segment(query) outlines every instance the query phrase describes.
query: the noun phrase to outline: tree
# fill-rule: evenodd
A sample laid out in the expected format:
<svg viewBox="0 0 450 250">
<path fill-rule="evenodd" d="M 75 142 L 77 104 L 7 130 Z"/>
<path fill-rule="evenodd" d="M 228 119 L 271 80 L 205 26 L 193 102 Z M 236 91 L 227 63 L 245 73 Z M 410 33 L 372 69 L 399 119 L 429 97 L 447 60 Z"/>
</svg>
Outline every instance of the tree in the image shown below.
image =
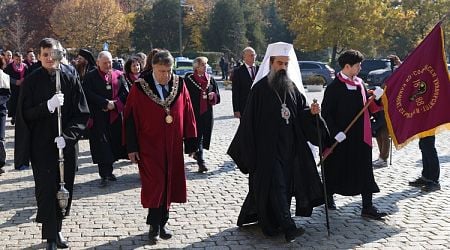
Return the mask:
<svg viewBox="0 0 450 250">
<path fill-rule="evenodd" d="M 187 0 L 186 4 L 188 7 L 192 6 L 192 9 L 187 11 L 188 14 L 184 14 L 183 21 L 183 43 L 186 50 L 201 51 L 205 49 L 203 35 L 208 26 L 208 13 L 210 13 L 214 6 L 213 2 L 209 0 Z M 186 11 L 183 12 L 186 13 Z"/>
<path fill-rule="evenodd" d="M 55 6 L 62 1 L 58 0 L 21 0 L 17 2 L 18 9 L 25 19 L 25 32 L 30 33 L 34 32 L 32 37 L 26 46 L 29 47 L 37 47 L 40 41 L 41 40 L 46 37 L 56 37 L 50 24 L 50 20 L 49 19 L 53 11 Z M 69 13 L 68 11 L 64 16 Z"/>
<path fill-rule="evenodd" d="M 129 28 L 127 20 L 116 0 L 98 0 L 94 1 L 88 0 L 65 0 L 58 4 L 55 8 L 50 18 L 51 26 L 58 37 L 66 47 L 82 48 L 89 48 L 94 51 L 100 51 L 104 42 L 110 42 L 109 50 L 115 52 L 121 45 L 115 40 L 119 34 L 129 33 Z"/>
<path fill-rule="evenodd" d="M 17 51 L 21 52 L 25 52 L 26 46 L 31 39 L 32 39 L 33 35 L 35 32 L 33 31 L 30 33 L 25 32 L 25 20 L 22 15 L 18 14 L 15 14 L 8 27 L 6 27 L 6 32 L 8 35 L 9 39 L 7 40 L 9 47 Z"/>
<path fill-rule="evenodd" d="M 328 47 L 332 48 L 332 65 L 334 65 L 337 53 L 345 49 L 351 48 L 358 49 L 367 55 L 374 56 L 378 53 L 374 48 L 383 40 L 383 36 L 386 23 L 384 17 L 388 10 L 388 6 L 389 0 L 323 0 L 319 1 L 313 0 L 292 1 L 288 0 L 277 0 L 277 6 L 281 13 L 289 28 L 295 35 L 294 46 L 298 49 L 309 51 L 323 49 Z"/>
<path fill-rule="evenodd" d="M 120 5 L 122 10 L 126 13 L 131 13 L 136 12 L 141 9 L 147 7 L 145 6 L 150 6 L 156 1 L 154 0 L 119 0 L 119 5 Z"/>
<path fill-rule="evenodd" d="M 412 0 L 410 1 L 403 1 L 397 4 L 397 5 L 386 32 L 389 39 L 392 51 L 397 54 L 402 58 L 412 51 L 425 37 L 431 30 L 436 23 L 443 18 L 446 13 L 448 14 L 448 6 L 450 6 L 450 0 L 440 0 L 428 1 Z M 443 25 L 446 37 L 448 38 L 450 34 L 450 30 L 448 29 L 448 15 L 447 17 L 447 21 L 443 21 Z M 450 40 L 446 39 L 445 44 L 447 52 L 450 44 Z"/>
<path fill-rule="evenodd" d="M 137 11 L 133 24 L 134 28 L 130 35 L 131 40 L 132 42 L 132 46 L 135 47 L 136 51 L 150 51 L 153 47 L 150 32 L 151 34 L 151 24 L 152 14 L 151 5 L 141 9 Z"/>
<path fill-rule="evenodd" d="M 138 12 L 134 24 L 134 30 L 131 34 L 132 41 L 137 50 L 144 51 L 149 51 L 154 47 L 163 48 L 171 50 L 178 50 L 179 26 L 179 0 L 159 0 L 153 4 L 152 8 L 145 8 Z"/>
<path fill-rule="evenodd" d="M 237 0 L 219 0 L 216 4 L 210 16 L 208 29 L 205 33 L 205 37 L 208 48 L 213 51 L 217 51 L 230 52 L 232 56 L 240 55 L 243 48 L 247 46 L 248 42 L 246 36 L 246 28 L 242 9 Z"/>
<path fill-rule="evenodd" d="M 281 41 L 291 43 L 293 42 L 293 36 L 288 29 L 286 24 L 281 18 L 275 4 L 275 0 L 270 2 L 265 9 L 265 16 L 267 20 L 267 24 L 268 24 L 265 28 L 265 32 L 266 38 L 268 43 L 272 43 Z"/>
<path fill-rule="evenodd" d="M 248 45 L 254 48 L 257 52 L 261 52 L 265 50 L 266 44 L 264 30 L 266 26 L 263 19 L 262 7 L 259 3 L 252 0 L 240 0 L 240 4 L 243 11 L 244 20 L 246 28 L 246 37 L 248 41 Z"/>
</svg>

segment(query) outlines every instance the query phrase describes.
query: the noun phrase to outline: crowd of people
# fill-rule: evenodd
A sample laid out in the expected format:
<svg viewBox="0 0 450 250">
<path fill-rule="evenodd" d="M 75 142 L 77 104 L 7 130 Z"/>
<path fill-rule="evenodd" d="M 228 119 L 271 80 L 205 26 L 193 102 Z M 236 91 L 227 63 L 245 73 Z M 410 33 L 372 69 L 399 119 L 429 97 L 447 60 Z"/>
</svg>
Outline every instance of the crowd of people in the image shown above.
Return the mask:
<svg viewBox="0 0 450 250">
<path fill-rule="evenodd" d="M 6 115 L 10 116 L 15 129 L 14 169 L 20 170 L 33 169 L 38 212 L 36 221 L 42 224 L 42 238 L 47 241 L 47 249 L 68 248 L 68 243 L 62 234 L 62 221 L 70 212 L 77 161 L 78 139 L 88 138 L 93 163 L 98 165 L 99 187 L 106 188 L 118 178 L 113 174 L 115 162 L 125 158 L 138 165 L 141 182 L 141 205 L 148 210 L 149 240 L 155 245 L 159 239 L 170 239 L 173 234 L 167 227 L 171 203 L 183 203 L 187 201 L 186 176 L 184 166 L 184 153 L 197 160 L 199 174 L 208 172 L 203 149 L 209 150 L 213 131 L 213 108 L 221 101 L 218 83 L 206 70 L 208 58 L 199 56 L 193 60 L 193 71 L 183 76 L 173 74 L 174 57 L 166 49 L 154 49 L 147 55 L 139 52 L 126 61 L 121 71 L 110 52 L 102 51 L 95 57 L 88 49 L 80 49 L 73 63 L 67 62 L 62 44 L 51 37 L 40 41 L 37 61 L 33 50 L 28 51 L 24 60 L 21 53 L 6 51 L 0 58 L 0 175 L 6 162 L 5 139 Z M 272 236 L 283 233 L 287 242 L 293 242 L 305 229 L 296 226 L 290 208 L 292 197 L 296 200 L 295 216 L 311 216 L 313 208 L 325 204 L 332 210 L 337 209 L 333 195 L 338 194 L 346 196 L 362 195 L 361 216 L 370 219 L 381 220 L 388 214 L 378 210 L 372 202 L 373 194 L 379 191 L 373 172 L 373 166 L 386 167 L 386 131 L 380 131 L 380 159 L 372 163 L 372 134 L 369 114 L 381 111 L 382 88 L 368 91 L 358 75 L 364 57 L 359 51 L 349 50 L 342 53 L 338 59 L 341 69 L 333 82 L 326 88 L 322 104 L 307 102 L 296 55 L 292 44 L 280 42 L 269 45 L 261 64 L 256 64 L 257 53 L 252 47 L 246 47 L 242 52 L 243 64 L 232 69 L 232 101 L 234 117 L 239 119 L 239 126 L 227 152 L 242 172 L 248 175 L 249 190 L 237 221 L 239 227 L 257 222 L 265 235 Z M 433 137 L 420 140 L 424 170 L 421 177 L 409 184 L 427 191 L 439 190 L 439 165 Z M 309 143 L 330 148 L 333 143 L 339 144 L 323 161 L 327 171 L 320 176 Z M 67 208 L 58 207 L 57 194 L 60 182 L 64 182 L 69 193 Z M 345 128 L 365 105 L 372 94 L 376 99 L 350 129 L 344 132 Z M 229 62 L 222 56 L 220 63 L 223 81 L 228 79 Z M 60 180 L 58 151 L 63 151 L 64 169 L 64 180 Z M 62 58 L 55 57 L 55 51 L 61 51 Z M 60 121 L 62 134 L 57 134 Z"/>
</svg>

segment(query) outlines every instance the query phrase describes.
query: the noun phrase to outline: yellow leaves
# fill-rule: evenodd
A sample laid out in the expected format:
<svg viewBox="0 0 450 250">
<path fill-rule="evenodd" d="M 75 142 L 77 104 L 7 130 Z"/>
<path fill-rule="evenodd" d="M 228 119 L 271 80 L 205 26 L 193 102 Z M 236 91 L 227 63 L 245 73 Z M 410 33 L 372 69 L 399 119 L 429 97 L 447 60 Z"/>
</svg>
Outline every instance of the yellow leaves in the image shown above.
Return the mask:
<svg viewBox="0 0 450 250">
<path fill-rule="evenodd" d="M 125 34 L 129 33 L 131 26 L 129 21 L 124 14 L 115 0 L 98 0 L 94 1 L 88 0 L 69 0 L 60 2 L 55 8 L 50 18 L 50 22 L 53 29 L 57 36 L 61 38 L 64 42 L 64 46 L 78 48 L 85 47 L 89 47 L 95 50 L 101 50 L 103 42 L 110 41 L 110 50 L 114 51 L 119 46 L 114 40 L 118 34 Z"/>
<path fill-rule="evenodd" d="M 382 36 L 383 30 L 380 23 L 384 17 L 381 13 L 386 13 L 387 0 L 300 0 L 296 1 L 284 0 L 279 0 L 276 5 L 281 11 L 282 16 L 289 23 L 289 28 L 296 36 L 294 44 L 296 48 L 308 51 L 332 47 L 336 45 L 339 47 L 361 47 L 366 45 L 367 38 L 376 39 Z"/>
</svg>

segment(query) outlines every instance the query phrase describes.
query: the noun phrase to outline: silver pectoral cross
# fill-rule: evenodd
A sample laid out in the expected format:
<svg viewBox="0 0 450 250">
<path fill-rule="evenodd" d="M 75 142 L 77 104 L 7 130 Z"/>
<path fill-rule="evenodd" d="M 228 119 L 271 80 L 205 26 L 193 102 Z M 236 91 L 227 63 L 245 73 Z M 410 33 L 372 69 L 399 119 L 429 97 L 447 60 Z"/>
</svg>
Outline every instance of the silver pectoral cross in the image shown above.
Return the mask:
<svg viewBox="0 0 450 250">
<path fill-rule="evenodd" d="M 291 113 L 290 115 L 290 111 L 287 107 L 285 103 L 284 102 L 281 106 L 281 116 L 284 120 L 285 118 L 286 124 L 289 124 L 289 120 Z"/>
</svg>

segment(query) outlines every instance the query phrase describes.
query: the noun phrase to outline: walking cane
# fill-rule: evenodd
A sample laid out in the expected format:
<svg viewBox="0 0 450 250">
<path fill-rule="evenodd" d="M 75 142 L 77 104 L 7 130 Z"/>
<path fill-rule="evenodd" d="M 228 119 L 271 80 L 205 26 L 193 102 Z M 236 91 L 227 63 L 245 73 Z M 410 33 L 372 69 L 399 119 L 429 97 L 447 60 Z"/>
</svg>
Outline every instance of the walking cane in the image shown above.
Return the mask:
<svg viewBox="0 0 450 250">
<path fill-rule="evenodd" d="M 60 177 L 60 188 L 56 195 L 57 200 L 60 207 L 62 211 L 63 217 L 65 214 L 65 210 L 68 205 L 68 200 L 70 195 L 68 191 L 64 186 L 65 185 L 64 178 L 64 160 L 63 149 L 58 149 L 59 156 L 58 158 Z M 63 57 L 63 51 L 59 49 L 53 49 L 52 53 L 52 57 L 55 62 L 56 66 L 56 93 L 61 93 L 61 84 L 60 71 L 61 73 L 60 62 Z M 58 136 L 62 136 L 62 121 L 61 106 L 57 107 L 58 129 Z"/>
<path fill-rule="evenodd" d="M 392 167 L 392 160 L 393 142 L 391 137 L 389 137 L 390 145 L 389 155 L 390 159 L 390 164 Z"/>
<path fill-rule="evenodd" d="M 322 153 L 323 146 L 322 145 L 322 141 L 320 127 L 319 118 L 319 114 L 316 115 L 316 125 L 318 132 L 319 155 L 321 171 L 321 175 L 322 179 L 324 196 L 325 206 L 326 224 L 328 236 L 330 236 L 330 225 L 329 221 L 328 204 L 328 197 L 326 189 L 325 172 L 325 170 L 323 166 Z M 313 99 L 313 103 L 317 103 L 317 99 Z"/>
<path fill-rule="evenodd" d="M 361 115 L 363 114 L 365 110 L 367 110 L 370 104 L 374 101 L 375 97 L 375 95 L 372 95 L 368 100 L 364 106 L 345 129 L 344 131 L 343 131 L 346 135 L 350 129 Z M 317 165 L 317 166 L 322 165 L 322 162 L 332 153 L 334 149 L 338 144 L 340 142 L 336 141 L 335 142 L 328 151 L 330 153 L 326 153 L 322 158 L 323 158 Z"/>
</svg>

